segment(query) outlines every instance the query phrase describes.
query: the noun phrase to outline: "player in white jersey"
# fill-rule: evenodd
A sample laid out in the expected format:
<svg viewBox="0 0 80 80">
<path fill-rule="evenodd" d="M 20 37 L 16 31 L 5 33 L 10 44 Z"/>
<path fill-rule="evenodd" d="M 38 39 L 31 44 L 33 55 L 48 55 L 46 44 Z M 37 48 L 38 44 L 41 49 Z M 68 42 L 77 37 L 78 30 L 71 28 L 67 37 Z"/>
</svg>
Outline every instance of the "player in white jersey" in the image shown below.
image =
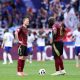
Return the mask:
<svg viewBox="0 0 80 80">
<path fill-rule="evenodd" d="M 78 56 L 80 52 L 80 21 L 77 26 L 77 31 L 76 29 L 73 33 L 73 37 L 75 41 L 75 55 L 76 63 L 76 67 L 79 67 L 79 60 Z"/>
<path fill-rule="evenodd" d="M 30 63 L 32 63 L 33 50 L 33 42 L 35 38 L 34 37 L 33 33 L 29 30 L 28 32 L 27 39 L 28 37 L 27 42 L 27 49 L 29 60 Z"/>
<path fill-rule="evenodd" d="M 45 34 L 42 29 L 39 31 L 39 32 L 37 40 L 37 46 L 38 44 L 37 51 L 38 49 L 37 56 L 37 61 L 41 61 L 41 55 L 42 57 L 42 61 L 45 61 L 46 57 L 45 48 Z"/>
<path fill-rule="evenodd" d="M 10 51 L 13 45 L 14 37 L 12 33 L 11 33 L 7 30 L 5 30 L 3 37 L 2 48 L 4 48 L 3 56 L 3 60 L 4 60 L 3 64 L 7 64 L 7 57 L 9 60 L 9 64 L 12 63 L 13 63 L 12 57 L 10 53 Z"/>
</svg>

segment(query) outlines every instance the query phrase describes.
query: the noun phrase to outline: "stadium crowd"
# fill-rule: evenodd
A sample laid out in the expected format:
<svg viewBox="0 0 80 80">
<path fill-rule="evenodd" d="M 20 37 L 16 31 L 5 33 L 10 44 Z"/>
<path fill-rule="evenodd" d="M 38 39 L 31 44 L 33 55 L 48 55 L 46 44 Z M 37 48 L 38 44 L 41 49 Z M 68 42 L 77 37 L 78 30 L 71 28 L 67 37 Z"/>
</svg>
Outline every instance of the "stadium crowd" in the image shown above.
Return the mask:
<svg viewBox="0 0 80 80">
<path fill-rule="evenodd" d="M 0 3 L 0 24 L 2 28 L 7 28 L 18 25 L 22 24 L 22 18 L 23 20 L 24 16 L 29 15 L 30 19 L 30 24 L 29 28 L 40 28 L 45 27 L 43 28 L 47 27 L 49 28 L 52 26 L 48 26 L 48 21 L 49 17 L 54 17 L 56 21 L 57 19 L 58 21 L 59 16 L 64 16 L 65 21 L 67 18 L 68 13 L 70 13 L 70 11 L 73 15 L 74 13 L 78 20 L 79 14 L 79 0 L 71 0 L 67 3 L 66 4 L 65 0 L 42 0 L 40 9 L 33 11 L 35 10 L 31 7 L 25 6 L 24 0 L 1 0 Z"/>
</svg>

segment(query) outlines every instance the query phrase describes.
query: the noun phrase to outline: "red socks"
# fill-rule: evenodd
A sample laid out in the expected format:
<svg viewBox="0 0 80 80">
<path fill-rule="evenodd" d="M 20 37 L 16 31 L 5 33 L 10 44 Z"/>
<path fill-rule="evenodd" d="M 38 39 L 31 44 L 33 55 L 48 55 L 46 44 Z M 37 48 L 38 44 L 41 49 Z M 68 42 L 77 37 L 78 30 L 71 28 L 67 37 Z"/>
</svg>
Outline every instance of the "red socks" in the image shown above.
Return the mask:
<svg viewBox="0 0 80 80">
<path fill-rule="evenodd" d="M 64 69 L 63 62 L 63 61 L 61 57 L 59 57 L 60 63 L 60 69 L 63 70 Z"/>
<path fill-rule="evenodd" d="M 25 60 L 18 59 L 18 63 L 17 70 L 19 72 L 23 72 L 24 67 L 25 63 Z"/>
<path fill-rule="evenodd" d="M 55 65 L 56 71 L 59 71 L 59 60 L 57 56 L 55 59 Z"/>
<path fill-rule="evenodd" d="M 62 58 L 59 56 L 55 58 L 55 65 L 56 71 L 63 70 L 64 68 Z"/>
</svg>

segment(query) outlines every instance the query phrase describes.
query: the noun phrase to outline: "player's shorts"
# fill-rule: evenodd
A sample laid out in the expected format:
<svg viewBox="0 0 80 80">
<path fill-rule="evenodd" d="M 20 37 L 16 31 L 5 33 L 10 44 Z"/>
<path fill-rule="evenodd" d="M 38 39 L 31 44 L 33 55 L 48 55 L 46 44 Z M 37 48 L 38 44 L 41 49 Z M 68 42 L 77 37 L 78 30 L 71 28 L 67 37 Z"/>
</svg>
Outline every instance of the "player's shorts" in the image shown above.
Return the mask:
<svg viewBox="0 0 80 80">
<path fill-rule="evenodd" d="M 10 53 L 12 47 L 4 47 L 5 52 Z"/>
<path fill-rule="evenodd" d="M 58 56 L 54 49 L 53 45 L 54 43 L 56 47 L 60 54 L 60 57 L 63 53 L 63 42 L 59 41 L 61 42 L 54 42 L 52 45 L 52 53 L 54 57 L 54 58 Z"/>
<path fill-rule="evenodd" d="M 77 57 L 80 52 L 80 47 L 75 47 L 75 55 L 77 55 Z"/>
<path fill-rule="evenodd" d="M 37 48 L 38 52 L 44 52 L 45 48 L 45 46 L 38 46 L 38 50 Z"/>
<path fill-rule="evenodd" d="M 23 45 L 20 45 L 18 49 L 18 55 L 21 56 L 27 56 L 28 55 L 27 52 L 27 47 Z"/>
<path fill-rule="evenodd" d="M 34 48 L 30 47 L 28 49 L 27 47 L 27 52 L 28 54 L 32 54 L 33 49 Z"/>
</svg>

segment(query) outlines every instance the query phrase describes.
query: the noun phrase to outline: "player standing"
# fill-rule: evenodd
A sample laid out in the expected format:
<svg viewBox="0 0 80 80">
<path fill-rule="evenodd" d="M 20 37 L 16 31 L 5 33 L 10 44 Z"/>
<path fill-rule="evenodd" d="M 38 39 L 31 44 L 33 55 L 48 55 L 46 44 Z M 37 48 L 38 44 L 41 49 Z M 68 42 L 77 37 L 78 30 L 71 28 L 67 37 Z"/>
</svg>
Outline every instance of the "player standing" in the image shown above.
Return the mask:
<svg viewBox="0 0 80 80">
<path fill-rule="evenodd" d="M 77 26 L 77 28 L 73 33 L 73 37 L 75 41 L 75 55 L 76 63 L 76 67 L 79 67 L 79 60 L 78 56 L 80 52 L 80 21 Z"/>
<path fill-rule="evenodd" d="M 62 57 L 63 51 L 63 40 L 62 40 L 64 36 L 65 32 L 65 28 L 63 20 L 64 20 L 63 17 L 60 17 L 59 20 L 59 22 L 55 22 L 55 25 L 53 21 L 52 31 L 52 34 L 53 38 L 51 39 L 52 47 L 52 51 L 54 52 L 52 52 L 54 56 L 55 65 L 56 71 L 55 73 L 51 74 L 52 75 L 56 75 L 65 74 L 66 73 L 64 69 L 63 61 L 61 55 Z M 51 21 L 52 21 L 52 20 L 51 19 Z"/>
<path fill-rule="evenodd" d="M 11 50 L 13 45 L 14 38 L 13 34 L 8 31 L 8 29 L 6 29 L 3 36 L 2 48 L 4 48 L 3 56 L 3 60 L 4 60 L 3 64 L 7 64 L 7 57 L 9 60 L 9 64 L 13 63 L 12 57 L 10 53 Z"/>
<path fill-rule="evenodd" d="M 31 30 L 28 30 L 28 32 L 27 39 L 28 37 L 27 42 L 27 51 L 30 64 L 31 62 L 32 64 L 33 52 L 33 43 L 35 39 L 33 34 Z"/>
<path fill-rule="evenodd" d="M 45 46 L 45 33 L 42 28 L 41 30 L 40 28 L 39 33 L 37 36 L 38 36 L 37 39 L 37 47 L 38 45 L 37 49 L 38 53 L 37 51 L 37 61 L 42 61 L 40 60 L 45 61 L 46 59 Z M 41 58 L 42 58 L 42 59 L 41 60 Z"/>
<path fill-rule="evenodd" d="M 16 30 L 15 34 L 17 39 L 18 39 L 19 44 L 18 53 L 19 57 L 18 60 L 17 73 L 18 76 L 24 76 L 25 75 L 23 71 L 24 67 L 27 54 L 27 28 L 29 24 L 29 18 L 27 17 L 23 19 L 23 23 L 21 27 L 20 28 Z"/>
</svg>

